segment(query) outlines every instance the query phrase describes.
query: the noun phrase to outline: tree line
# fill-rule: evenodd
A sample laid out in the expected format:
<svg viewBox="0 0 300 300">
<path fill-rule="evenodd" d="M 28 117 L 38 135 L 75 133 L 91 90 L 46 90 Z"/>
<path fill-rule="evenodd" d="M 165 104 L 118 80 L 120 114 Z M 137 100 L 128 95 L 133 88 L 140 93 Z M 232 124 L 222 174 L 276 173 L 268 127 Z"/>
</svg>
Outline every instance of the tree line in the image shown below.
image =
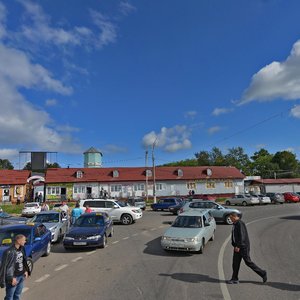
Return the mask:
<svg viewBox="0 0 300 300">
<path fill-rule="evenodd" d="M 14 168 L 13 164 L 7 159 L 0 159 L 0 169 L 2 169 L 13 170 Z M 46 166 L 48 168 L 60 168 L 60 165 L 58 163 L 54 162 L 55 163 L 47 163 Z M 23 168 L 23 170 L 32 170 L 31 166 L 31 162 L 28 162 Z"/>
<path fill-rule="evenodd" d="M 295 178 L 300 177 L 300 163 L 297 159 L 295 154 L 289 151 L 279 151 L 274 154 L 270 153 L 265 149 L 263 148 L 255 152 L 250 156 L 246 153 L 242 147 L 233 147 L 228 149 L 227 153 L 223 153 L 218 147 L 214 147 L 209 151 L 201 151 L 194 154 L 195 158 L 183 160 L 166 164 L 163 166 L 233 166 L 239 169 L 243 173 L 248 176 L 260 176 L 263 178 Z"/>
</svg>

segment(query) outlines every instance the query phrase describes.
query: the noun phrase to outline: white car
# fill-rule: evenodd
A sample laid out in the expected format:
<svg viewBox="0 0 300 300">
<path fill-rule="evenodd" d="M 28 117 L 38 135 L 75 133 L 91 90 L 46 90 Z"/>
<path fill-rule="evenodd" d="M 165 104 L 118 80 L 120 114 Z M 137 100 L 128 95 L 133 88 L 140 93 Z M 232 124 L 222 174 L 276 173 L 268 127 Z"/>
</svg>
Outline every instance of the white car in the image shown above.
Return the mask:
<svg viewBox="0 0 300 300">
<path fill-rule="evenodd" d="M 87 199 L 85 200 L 80 200 L 79 205 L 80 203 L 80 207 L 84 210 L 86 206 L 90 207 L 92 211 L 97 212 L 106 212 L 112 219 L 114 221 L 120 222 L 125 225 L 129 225 L 142 217 L 142 211 L 140 208 L 132 206 L 126 206 L 118 202 L 113 199 Z"/>
<path fill-rule="evenodd" d="M 265 196 L 261 194 L 257 195 L 259 199 L 261 205 L 262 204 L 271 204 L 271 199 L 267 196 Z"/>
<path fill-rule="evenodd" d="M 243 205 L 243 206 L 259 204 L 260 202 L 258 198 L 259 197 L 254 197 L 250 195 L 235 195 L 235 196 L 231 198 L 227 198 L 225 201 L 225 205 L 229 206 L 230 205 Z"/>
<path fill-rule="evenodd" d="M 22 212 L 22 216 L 31 217 L 41 212 L 41 207 L 39 203 L 37 202 L 30 202 L 25 204 L 23 209 Z"/>
<path fill-rule="evenodd" d="M 181 214 L 176 218 L 171 227 L 166 230 L 161 239 L 161 245 L 163 249 L 167 251 L 171 250 L 180 251 L 196 251 L 202 254 L 205 246 L 209 240 L 213 241 L 215 236 L 216 224 L 215 220 L 211 213 L 208 210 L 192 209 Z"/>
</svg>

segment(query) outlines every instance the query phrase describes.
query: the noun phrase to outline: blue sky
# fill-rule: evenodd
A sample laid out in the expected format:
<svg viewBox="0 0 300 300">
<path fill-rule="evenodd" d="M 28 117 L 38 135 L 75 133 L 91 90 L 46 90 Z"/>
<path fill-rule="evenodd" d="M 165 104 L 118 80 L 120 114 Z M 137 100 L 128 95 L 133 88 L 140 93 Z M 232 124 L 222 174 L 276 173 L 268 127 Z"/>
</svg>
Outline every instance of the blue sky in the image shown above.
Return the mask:
<svg viewBox="0 0 300 300">
<path fill-rule="evenodd" d="M 9 158 L 18 169 L 18 150 L 41 150 L 58 152 L 58 163 L 64 167 L 68 165 L 79 167 L 83 164 L 83 151 L 93 146 L 103 152 L 104 166 L 141 166 L 145 164 L 145 149 L 150 149 L 155 140 L 155 157 L 158 164 L 194 157 L 194 153 L 217 146 L 225 153 L 229 147 L 241 146 L 250 154 L 263 147 L 272 153 L 287 149 L 300 156 L 299 128 L 300 122 L 300 5 L 299 1 L 269 0 L 236 1 L 196 0 L 151 0 L 83 0 L 71 1 L 45 0 L 41 1 L 15 0 L 0 0 L 0 158 Z M 27 158 L 21 157 L 21 165 Z"/>
</svg>

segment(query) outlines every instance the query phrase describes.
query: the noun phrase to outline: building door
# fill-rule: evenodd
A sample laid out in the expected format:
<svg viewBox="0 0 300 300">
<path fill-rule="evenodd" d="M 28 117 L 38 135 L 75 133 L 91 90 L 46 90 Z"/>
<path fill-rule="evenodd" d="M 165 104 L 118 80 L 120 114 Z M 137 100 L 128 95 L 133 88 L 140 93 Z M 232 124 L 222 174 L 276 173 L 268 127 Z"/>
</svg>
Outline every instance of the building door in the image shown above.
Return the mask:
<svg viewBox="0 0 300 300">
<path fill-rule="evenodd" d="M 63 187 L 61 189 L 61 200 L 66 200 L 67 196 L 66 198 L 66 189 L 67 188 Z"/>
<path fill-rule="evenodd" d="M 89 199 L 92 198 L 92 187 L 86 187 L 87 198 Z"/>
<path fill-rule="evenodd" d="M 8 202 L 10 201 L 9 188 L 3 188 L 2 199 L 3 202 Z"/>
</svg>

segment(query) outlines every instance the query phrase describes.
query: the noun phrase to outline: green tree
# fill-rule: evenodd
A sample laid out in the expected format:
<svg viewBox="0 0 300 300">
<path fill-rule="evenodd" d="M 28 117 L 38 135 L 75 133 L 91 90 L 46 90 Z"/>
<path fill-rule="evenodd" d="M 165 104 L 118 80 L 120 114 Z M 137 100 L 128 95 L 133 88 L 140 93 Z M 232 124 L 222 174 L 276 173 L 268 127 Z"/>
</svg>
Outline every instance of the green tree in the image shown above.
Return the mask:
<svg viewBox="0 0 300 300">
<path fill-rule="evenodd" d="M 225 162 L 225 160 L 224 156 L 222 152 L 219 148 L 215 147 L 214 146 L 209 154 L 209 157 L 210 165 L 219 166 L 224 166 Z"/>
<path fill-rule="evenodd" d="M 225 164 L 228 166 L 233 166 L 237 168 L 243 172 L 244 174 L 249 175 L 251 174 L 251 162 L 248 156 L 244 151 L 245 150 L 241 147 L 233 147 L 228 149 L 228 153 L 225 156 Z"/>
<path fill-rule="evenodd" d="M 278 153 L 277 151 L 273 157 L 272 162 L 278 165 L 280 171 L 277 175 L 277 178 L 288 178 L 297 177 L 298 173 L 298 166 L 299 162 L 297 161 L 296 156 L 295 154 L 289 151 L 279 151 Z"/>
<path fill-rule="evenodd" d="M 14 169 L 13 165 L 11 163 L 8 159 L 0 159 L 0 169 L 6 169 L 10 170 Z"/>
<path fill-rule="evenodd" d="M 197 165 L 202 166 L 209 166 L 211 165 L 210 158 L 210 153 L 207 151 L 199 151 L 201 152 L 195 153 L 195 156 L 197 160 Z"/>
<path fill-rule="evenodd" d="M 52 163 L 47 163 L 46 166 L 48 168 L 61 168 L 59 164 L 56 162 Z M 31 163 L 32 162 L 28 162 L 24 167 L 23 170 L 32 170 Z"/>
</svg>

